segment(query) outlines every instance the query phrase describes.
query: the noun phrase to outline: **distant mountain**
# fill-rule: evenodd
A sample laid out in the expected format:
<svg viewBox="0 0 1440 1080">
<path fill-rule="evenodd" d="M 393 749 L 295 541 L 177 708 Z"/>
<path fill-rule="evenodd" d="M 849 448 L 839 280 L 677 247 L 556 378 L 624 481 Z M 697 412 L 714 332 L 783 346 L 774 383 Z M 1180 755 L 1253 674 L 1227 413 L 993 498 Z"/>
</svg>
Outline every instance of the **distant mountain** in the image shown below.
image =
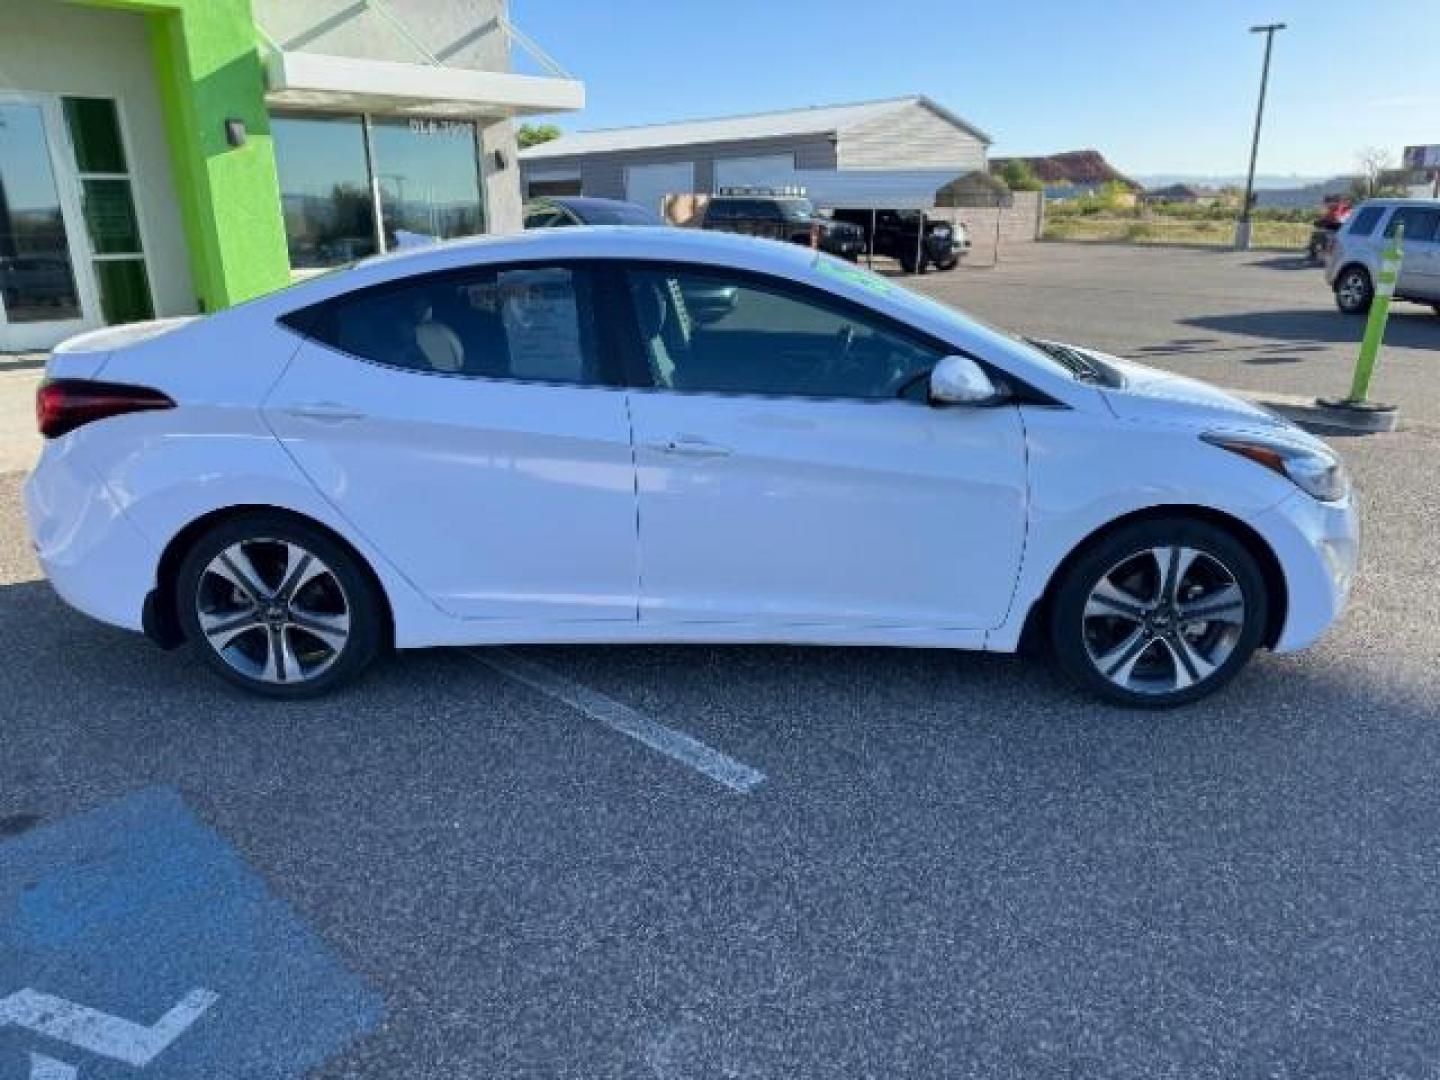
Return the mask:
<svg viewBox="0 0 1440 1080">
<path fill-rule="evenodd" d="M 1246 177 L 1242 174 L 1159 173 L 1155 174 L 1134 174 L 1134 179 L 1147 188 L 1163 187 L 1178 183 L 1213 188 L 1231 186 L 1244 187 Z M 1256 174 L 1255 183 L 1256 190 L 1301 188 L 1317 184 L 1327 183 L 1333 179 L 1331 175 L 1271 174 Z"/>
</svg>

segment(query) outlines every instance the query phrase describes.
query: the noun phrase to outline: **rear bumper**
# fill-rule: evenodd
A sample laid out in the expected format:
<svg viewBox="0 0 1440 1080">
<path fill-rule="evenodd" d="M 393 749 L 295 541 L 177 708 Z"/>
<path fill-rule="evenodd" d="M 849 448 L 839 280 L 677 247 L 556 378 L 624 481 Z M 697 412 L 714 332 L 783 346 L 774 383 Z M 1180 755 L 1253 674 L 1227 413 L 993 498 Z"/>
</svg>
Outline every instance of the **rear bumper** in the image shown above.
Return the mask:
<svg viewBox="0 0 1440 1080">
<path fill-rule="evenodd" d="M 1360 527 L 1352 497 L 1337 503 L 1322 503 L 1299 491 L 1249 522 L 1270 545 L 1284 570 L 1287 598 L 1286 618 L 1274 647 L 1275 652 L 1295 651 L 1314 643 L 1342 613 L 1348 601 L 1358 564 Z"/>
<path fill-rule="evenodd" d="M 51 585 L 68 605 L 97 620 L 129 630 L 142 631 L 145 598 L 153 587 L 153 573 L 160 555 L 151 542 L 129 521 L 99 477 L 74 454 L 66 439 L 48 443 L 24 490 L 25 507 L 36 555 Z"/>
</svg>

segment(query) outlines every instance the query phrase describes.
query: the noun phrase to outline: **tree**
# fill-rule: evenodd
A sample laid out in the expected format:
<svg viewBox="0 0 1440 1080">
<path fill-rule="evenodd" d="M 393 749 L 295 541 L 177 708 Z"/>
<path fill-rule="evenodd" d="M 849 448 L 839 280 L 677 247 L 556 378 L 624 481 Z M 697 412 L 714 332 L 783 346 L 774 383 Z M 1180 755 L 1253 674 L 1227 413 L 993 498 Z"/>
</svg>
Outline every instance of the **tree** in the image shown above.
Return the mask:
<svg viewBox="0 0 1440 1080">
<path fill-rule="evenodd" d="M 1000 170 L 1000 177 L 1011 191 L 1041 191 L 1044 187 L 1043 183 L 1036 174 L 1030 163 L 1022 159 L 1012 159 L 1004 163 Z"/>
<path fill-rule="evenodd" d="M 560 138 L 562 133 L 559 127 L 553 124 L 543 124 L 535 125 L 524 123 L 518 128 L 517 139 L 519 147 L 523 149 Z"/>
<path fill-rule="evenodd" d="M 1397 173 L 1393 166 L 1393 158 L 1388 150 L 1372 146 L 1360 150 L 1356 159 L 1360 175 L 1352 182 L 1352 195 L 1358 200 L 1405 193 L 1402 185 L 1397 182 Z"/>
</svg>

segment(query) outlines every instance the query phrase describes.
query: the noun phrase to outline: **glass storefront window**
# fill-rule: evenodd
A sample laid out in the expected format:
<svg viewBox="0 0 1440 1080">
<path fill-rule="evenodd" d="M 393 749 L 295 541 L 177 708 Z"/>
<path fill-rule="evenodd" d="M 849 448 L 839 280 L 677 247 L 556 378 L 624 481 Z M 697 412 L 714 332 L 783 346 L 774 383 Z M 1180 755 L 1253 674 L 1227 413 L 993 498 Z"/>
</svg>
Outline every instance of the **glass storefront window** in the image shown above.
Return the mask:
<svg viewBox="0 0 1440 1080">
<path fill-rule="evenodd" d="M 12 323 L 62 321 L 80 318 L 80 302 L 69 251 L 69 244 L 40 107 L 27 103 L 0 103 L 0 304 L 3 308 L 3 320 Z"/>
<path fill-rule="evenodd" d="M 277 163 L 284 220 L 291 265 L 295 269 L 323 268 L 343 264 L 376 252 L 375 233 L 363 123 L 359 117 L 285 116 L 272 117 L 271 128 Z"/>
<path fill-rule="evenodd" d="M 63 98 L 63 112 L 80 180 L 83 213 L 103 317 L 108 324 L 152 319 L 154 310 L 143 253 L 142 241 L 115 103 L 105 98 Z"/>
<path fill-rule="evenodd" d="M 378 182 L 384 245 L 387 250 L 484 232 L 485 223 L 479 166 L 480 148 L 476 126 L 468 121 L 370 117 L 368 151 L 366 121 L 363 117 L 281 114 L 271 119 L 290 258 L 292 269 L 330 268 L 376 252 L 377 244 L 371 178 Z"/>
<path fill-rule="evenodd" d="M 92 98 L 66 98 L 62 106 L 74 149 L 78 171 L 84 173 L 125 174 L 127 170 L 115 104 L 112 100 Z"/>
<path fill-rule="evenodd" d="M 476 133 L 474 123 L 426 119 L 376 118 L 372 121 L 372 140 L 379 183 L 387 248 L 477 234 L 484 230 Z"/>
</svg>

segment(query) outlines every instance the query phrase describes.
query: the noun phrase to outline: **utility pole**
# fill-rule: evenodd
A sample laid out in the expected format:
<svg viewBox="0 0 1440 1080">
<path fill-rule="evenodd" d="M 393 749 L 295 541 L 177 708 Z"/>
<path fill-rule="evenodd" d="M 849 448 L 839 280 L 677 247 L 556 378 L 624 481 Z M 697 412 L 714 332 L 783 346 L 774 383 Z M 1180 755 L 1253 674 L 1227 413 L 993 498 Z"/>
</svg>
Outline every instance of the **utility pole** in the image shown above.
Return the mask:
<svg viewBox="0 0 1440 1080">
<path fill-rule="evenodd" d="M 1273 42 L 1274 33 L 1287 28 L 1284 22 L 1250 27 L 1250 33 L 1265 33 L 1266 40 L 1260 88 L 1248 172 L 1241 217 L 1237 227 L 1235 244 L 1236 250 L 1249 250 L 1251 233 L 1251 206 L 1254 195 L 1254 182 Z"/>
</svg>

